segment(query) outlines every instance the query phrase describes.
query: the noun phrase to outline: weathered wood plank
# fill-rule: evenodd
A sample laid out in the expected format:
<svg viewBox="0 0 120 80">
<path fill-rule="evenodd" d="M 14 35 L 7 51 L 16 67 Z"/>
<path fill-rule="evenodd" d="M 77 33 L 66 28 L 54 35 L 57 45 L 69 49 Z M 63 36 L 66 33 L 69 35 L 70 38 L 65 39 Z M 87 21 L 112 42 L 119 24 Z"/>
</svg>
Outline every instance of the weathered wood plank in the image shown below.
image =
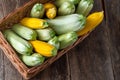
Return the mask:
<svg viewBox="0 0 120 80">
<path fill-rule="evenodd" d="M 4 80 L 4 68 L 3 57 L 3 53 L 1 49 L 0 50 L 0 80 Z"/>
<path fill-rule="evenodd" d="M 106 12 L 107 16 L 106 14 L 107 21 L 106 19 L 107 26 L 109 29 L 108 28 L 109 34 L 108 33 L 110 44 L 109 46 L 111 47 L 109 48 L 112 60 L 113 69 L 114 73 L 115 80 L 120 80 L 120 5 L 119 7 L 120 0 L 114 0 L 116 1 L 110 0 L 104 0 L 106 7 L 105 6 Z"/>
<path fill-rule="evenodd" d="M 92 32 L 90 36 L 76 47 L 72 50 L 71 50 L 69 55 L 68 53 L 68 57 L 70 66 L 71 80 L 114 80 L 114 78 L 113 74 L 111 61 L 109 48 L 109 42 L 107 38 L 106 31 L 108 29 L 104 27 L 106 27 L 105 25 L 105 21 L 100 25 L 99 25 L 97 29 L 94 29 L 96 30 Z M 102 9 L 102 4 L 101 0 L 97 0 L 96 2 L 95 0 L 95 3 L 94 7 L 93 12 L 96 11 L 101 11 Z"/>
<path fill-rule="evenodd" d="M 0 19 L 3 18 L 4 15 L 3 10 L 4 8 L 2 4 L 2 1 L 0 1 Z"/>
<path fill-rule="evenodd" d="M 19 80 L 17 79 L 22 80 L 22 77 L 18 72 L 7 58 L 8 57 L 4 56 L 4 65 L 5 73 L 4 71 L 5 75 L 4 73 L 5 79 L 6 80 Z"/>
<path fill-rule="evenodd" d="M 66 56 L 64 56 L 66 55 L 62 56 L 62 58 L 61 58 L 54 63 L 46 69 L 38 74 L 35 78 L 31 79 L 32 80 L 68 80 L 68 75 L 67 71 L 68 73 L 67 68 Z"/>
<path fill-rule="evenodd" d="M 11 12 L 15 9 L 18 4 L 15 2 L 17 0 L 1 0 L 1 2 L 3 9 L 3 13 L 6 15 L 2 16 L 3 17 Z"/>
<path fill-rule="evenodd" d="M 17 0 L 19 4 L 19 6 L 21 6 L 25 4 L 29 1 L 31 0 Z"/>
</svg>

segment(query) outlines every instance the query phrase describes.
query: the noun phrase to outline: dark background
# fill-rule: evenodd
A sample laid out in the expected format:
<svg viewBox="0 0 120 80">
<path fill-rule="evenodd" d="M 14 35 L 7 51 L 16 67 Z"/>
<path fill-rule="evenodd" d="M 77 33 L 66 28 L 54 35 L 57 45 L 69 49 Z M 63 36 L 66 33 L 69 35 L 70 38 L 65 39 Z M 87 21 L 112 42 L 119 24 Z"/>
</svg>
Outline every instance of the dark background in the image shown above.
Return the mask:
<svg viewBox="0 0 120 80">
<path fill-rule="evenodd" d="M 95 2 L 92 12 L 96 11 L 100 11 L 104 10 L 105 15 L 104 20 L 84 41 L 71 50 L 66 54 L 59 59 L 46 69 L 38 74 L 37 76 L 30 80 L 120 80 L 120 8 L 119 3 L 120 5 L 120 0 L 94 0 Z M 4 54 L 2 50 L 0 48 L 0 80 L 24 80 L 22 77 L 7 58 Z M 0 0 L 0 19 L 1 19 L 9 13 L 15 9 L 21 6 L 30 0 Z"/>
</svg>

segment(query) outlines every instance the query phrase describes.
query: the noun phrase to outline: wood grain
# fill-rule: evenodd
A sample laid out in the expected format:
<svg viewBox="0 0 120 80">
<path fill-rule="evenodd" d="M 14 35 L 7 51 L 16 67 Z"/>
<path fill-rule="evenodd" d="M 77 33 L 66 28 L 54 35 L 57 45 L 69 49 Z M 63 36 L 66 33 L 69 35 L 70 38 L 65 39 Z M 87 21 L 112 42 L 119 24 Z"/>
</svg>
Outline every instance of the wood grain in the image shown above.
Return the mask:
<svg viewBox="0 0 120 80">
<path fill-rule="evenodd" d="M 0 1 L 0 19 L 3 18 L 4 15 L 3 10 L 4 9 L 3 6 L 2 1 Z"/>
<path fill-rule="evenodd" d="M 4 65 L 3 58 L 3 54 L 1 53 L 3 53 L 1 49 L 0 50 L 0 80 L 4 80 Z"/>
<path fill-rule="evenodd" d="M 35 78 L 31 79 L 32 80 L 68 80 L 68 75 L 67 71 L 68 73 L 67 69 L 67 65 L 66 56 L 64 55 L 63 57 L 58 60 L 46 69 L 37 75 Z"/>
<path fill-rule="evenodd" d="M 109 48 L 112 60 L 112 63 L 113 67 L 112 65 L 113 69 L 114 75 L 115 80 L 120 80 L 120 5 L 119 7 L 120 0 L 112 1 L 106 0 L 104 1 L 106 6 L 105 5 L 106 13 L 106 19 L 107 17 L 106 22 L 107 24 L 106 25 L 108 28 L 108 32 L 109 44 L 110 48 Z"/>
</svg>

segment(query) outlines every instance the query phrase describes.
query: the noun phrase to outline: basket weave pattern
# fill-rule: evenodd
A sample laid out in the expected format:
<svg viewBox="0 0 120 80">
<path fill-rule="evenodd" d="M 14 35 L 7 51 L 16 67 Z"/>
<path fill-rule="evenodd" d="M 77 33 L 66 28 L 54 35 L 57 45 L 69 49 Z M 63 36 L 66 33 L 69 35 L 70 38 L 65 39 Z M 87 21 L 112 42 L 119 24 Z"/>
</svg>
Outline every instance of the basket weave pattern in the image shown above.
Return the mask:
<svg viewBox="0 0 120 80">
<path fill-rule="evenodd" d="M 29 79 L 36 75 L 38 73 L 43 70 L 59 58 L 63 55 L 69 50 L 71 49 L 78 44 L 83 40 L 89 35 L 89 33 L 83 36 L 79 37 L 79 38 L 73 45 L 66 48 L 58 52 L 59 53 L 55 56 L 46 60 L 43 64 L 39 65 L 40 66 L 30 67 L 30 68 L 25 65 L 19 58 L 17 54 L 6 40 L 3 35 L 1 31 L 6 30 L 4 29 L 10 28 L 13 24 L 17 23 L 23 18 L 30 15 L 29 14 L 29 13 L 33 5 L 38 2 L 43 3 L 45 3 L 49 1 L 50 2 L 55 1 L 53 0 L 31 0 L 31 1 L 19 8 L 14 11 L 8 15 L 0 21 L 0 47 L 11 62 L 15 67 L 21 74 L 25 79 Z"/>
</svg>

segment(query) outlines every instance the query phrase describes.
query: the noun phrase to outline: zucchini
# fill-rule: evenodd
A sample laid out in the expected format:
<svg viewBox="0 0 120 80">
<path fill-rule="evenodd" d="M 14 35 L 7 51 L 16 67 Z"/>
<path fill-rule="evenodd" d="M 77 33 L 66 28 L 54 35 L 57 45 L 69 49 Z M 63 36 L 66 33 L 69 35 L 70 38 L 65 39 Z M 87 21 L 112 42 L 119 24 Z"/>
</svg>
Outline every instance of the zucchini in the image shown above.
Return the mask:
<svg viewBox="0 0 120 80">
<path fill-rule="evenodd" d="M 42 18 L 44 14 L 45 10 L 43 4 L 39 3 L 36 3 L 32 8 L 30 13 L 30 17 L 38 18 Z"/>
<path fill-rule="evenodd" d="M 58 49 L 59 49 L 60 45 L 60 43 L 57 36 L 54 37 L 47 42 L 52 45 Z"/>
<path fill-rule="evenodd" d="M 54 2 L 57 7 L 59 7 L 66 1 L 72 2 L 72 3 L 76 5 L 77 4 L 78 4 L 80 0 L 55 0 L 55 2 Z"/>
<path fill-rule="evenodd" d="M 60 43 L 60 49 L 63 49 L 73 44 L 78 38 L 77 33 L 75 32 L 71 32 L 63 34 L 59 36 L 58 35 L 58 39 Z"/>
<path fill-rule="evenodd" d="M 36 31 L 33 30 L 27 27 L 23 26 L 20 24 L 15 24 L 12 28 L 12 30 L 18 34 L 18 35 L 27 40 L 36 40 L 37 35 Z"/>
<path fill-rule="evenodd" d="M 75 12 L 75 5 L 72 3 L 68 1 L 64 2 L 58 9 L 58 15 L 61 15 L 59 16 L 63 15 L 67 15 L 71 14 Z"/>
<path fill-rule="evenodd" d="M 53 29 L 49 28 L 45 28 L 43 29 L 37 29 L 36 31 L 38 35 L 38 39 L 43 41 L 47 41 L 54 37 L 55 35 L 55 31 L 54 33 Z"/>
<path fill-rule="evenodd" d="M 81 14 L 85 16 L 87 16 L 92 9 L 93 8 L 94 0 L 81 0 L 78 5 L 77 8 L 76 13 Z"/>
<path fill-rule="evenodd" d="M 3 33 L 5 37 L 14 49 L 19 53 L 25 55 L 30 55 L 32 52 L 33 48 L 31 44 L 22 38 L 17 35 L 16 33 L 9 29 L 7 31 L 6 29 Z"/>
<path fill-rule="evenodd" d="M 26 17 L 24 18 L 20 21 L 21 24 L 29 28 L 34 29 L 38 29 L 45 28 L 49 26 L 47 21 L 43 19 L 33 18 Z"/>
<path fill-rule="evenodd" d="M 27 55 L 22 55 L 22 61 L 28 66 L 35 66 L 39 65 L 43 63 L 45 59 L 45 57 L 44 57 L 38 53 L 33 53 L 33 54 L 29 56 Z"/>
<path fill-rule="evenodd" d="M 34 51 L 46 57 L 50 57 L 55 56 L 57 55 L 57 51 L 56 47 L 55 47 L 52 45 L 48 43 L 43 41 L 36 40 L 34 41 L 30 41 L 34 49 Z"/>
<path fill-rule="evenodd" d="M 73 31 L 83 30 L 81 29 L 83 29 L 86 22 L 86 17 L 82 16 L 84 15 L 75 14 L 71 14 L 69 15 L 56 17 L 55 19 L 47 19 L 48 22 L 51 28 L 55 29 L 54 30 L 58 35 L 66 33 Z"/>
</svg>

